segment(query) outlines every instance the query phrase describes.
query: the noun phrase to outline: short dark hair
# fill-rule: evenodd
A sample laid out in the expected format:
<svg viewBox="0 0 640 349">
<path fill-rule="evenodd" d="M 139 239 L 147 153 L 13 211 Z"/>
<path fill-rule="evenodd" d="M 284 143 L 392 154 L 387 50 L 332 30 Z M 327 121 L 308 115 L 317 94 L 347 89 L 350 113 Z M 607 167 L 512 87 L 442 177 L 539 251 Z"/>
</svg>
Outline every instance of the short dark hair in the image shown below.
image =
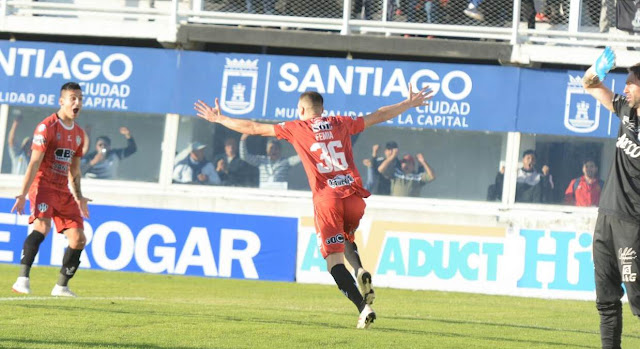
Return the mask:
<svg viewBox="0 0 640 349">
<path fill-rule="evenodd" d="M 590 158 L 585 159 L 582 163 L 583 165 L 583 166 L 590 162 L 592 162 L 597 168 L 598 166 L 594 160 Z"/>
<path fill-rule="evenodd" d="M 111 145 L 111 141 L 109 137 L 104 135 L 103 135 L 96 138 L 96 144 L 101 140 L 109 146 Z"/>
<path fill-rule="evenodd" d="M 386 143 L 385 148 L 391 150 L 389 149 L 394 149 L 398 148 L 398 146 L 397 142 L 393 141 L 390 141 Z"/>
<path fill-rule="evenodd" d="M 270 139 L 267 141 L 267 145 L 272 144 L 274 145 L 272 146 L 276 146 L 276 147 L 281 149 L 281 145 L 279 141 L 276 139 Z"/>
<path fill-rule="evenodd" d="M 60 90 L 60 94 L 62 95 L 62 92 L 66 90 L 67 91 L 78 90 L 82 90 L 79 84 L 75 82 L 68 82 L 64 84 L 63 84 Z"/>
<path fill-rule="evenodd" d="M 628 68 L 628 71 L 629 73 L 633 73 L 635 77 L 639 80 L 640 80 L 640 63 L 636 63 L 636 64 Z"/>
<path fill-rule="evenodd" d="M 532 149 L 528 149 L 524 151 L 522 157 L 524 158 L 526 156 L 532 154 L 530 155 L 536 156 L 536 154 L 534 150 Z"/>
<path fill-rule="evenodd" d="M 301 94 L 299 100 L 308 100 L 314 108 L 324 108 L 324 102 L 323 98 L 321 94 L 315 91 L 308 91 Z"/>
</svg>

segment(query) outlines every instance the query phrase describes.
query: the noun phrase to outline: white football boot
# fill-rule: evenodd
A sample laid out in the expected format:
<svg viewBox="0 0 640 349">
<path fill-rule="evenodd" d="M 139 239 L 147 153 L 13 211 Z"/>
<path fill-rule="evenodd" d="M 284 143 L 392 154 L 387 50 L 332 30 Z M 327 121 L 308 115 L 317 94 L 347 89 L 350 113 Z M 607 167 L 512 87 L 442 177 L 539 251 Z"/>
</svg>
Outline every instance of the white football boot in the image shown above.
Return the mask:
<svg viewBox="0 0 640 349">
<path fill-rule="evenodd" d="M 376 315 L 374 311 L 369 304 L 366 304 L 359 316 L 357 327 L 359 329 L 367 329 L 373 323 L 376 318 Z"/>
<path fill-rule="evenodd" d="M 371 274 L 367 271 L 361 268 L 357 274 L 357 282 L 362 295 L 364 299 L 366 304 L 373 304 L 375 297 L 375 293 L 372 286 L 372 281 Z"/>
<path fill-rule="evenodd" d="M 71 291 L 68 287 L 69 286 L 61 286 L 56 284 L 52 290 L 51 292 L 51 296 L 62 297 L 77 297 L 76 294 Z"/>
<path fill-rule="evenodd" d="M 29 277 L 18 277 L 15 283 L 13 284 L 12 289 L 13 292 L 21 294 L 31 294 L 30 285 L 30 281 Z"/>
</svg>

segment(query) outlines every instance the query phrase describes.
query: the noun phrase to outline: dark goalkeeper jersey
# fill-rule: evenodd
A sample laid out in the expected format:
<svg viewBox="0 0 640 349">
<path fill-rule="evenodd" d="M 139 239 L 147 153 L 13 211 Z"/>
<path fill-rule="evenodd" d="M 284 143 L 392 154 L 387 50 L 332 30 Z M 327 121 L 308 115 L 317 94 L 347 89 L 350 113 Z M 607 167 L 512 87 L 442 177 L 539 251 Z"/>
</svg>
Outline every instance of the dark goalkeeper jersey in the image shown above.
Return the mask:
<svg viewBox="0 0 640 349">
<path fill-rule="evenodd" d="M 629 108 L 625 95 L 614 94 L 613 104 L 615 113 L 620 119 L 620 125 L 616 144 L 614 161 L 601 194 L 599 212 L 617 216 L 622 219 L 640 223 L 640 142 L 638 138 L 638 129 L 639 123 L 636 109 Z"/>
</svg>

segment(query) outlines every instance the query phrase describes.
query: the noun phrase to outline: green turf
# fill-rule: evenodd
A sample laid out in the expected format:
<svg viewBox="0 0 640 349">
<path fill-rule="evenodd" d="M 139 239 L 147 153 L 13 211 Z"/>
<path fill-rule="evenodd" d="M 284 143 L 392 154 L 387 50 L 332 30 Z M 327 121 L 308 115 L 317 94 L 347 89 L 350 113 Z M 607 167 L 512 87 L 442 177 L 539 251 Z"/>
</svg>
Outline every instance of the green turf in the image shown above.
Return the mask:
<svg viewBox="0 0 640 349">
<path fill-rule="evenodd" d="M 59 299 L 47 296 L 57 278 L 58 268 L 36 267 L 32 270 L 32 296 L 22 296 L 12 293 L 10 289 L 18 271 L 17 265 L 0 264 L 0 348 L 314 348 L 553 348 L 599 348 L 598 315 L 593 302 L 547 300 L 459 293 L 398 290 L 383 288 L 376 289 L 377 298 L 374 306 L 379 318 L 368 331 L 355 329 L 358 314 L 354 306 L 333 286 L 305 285 L 299 284 L 81 270 L 70 286 L 81 297 L 74 299 Z M 626 303 L 624 309 L 625 324 L 623 342 L 624 348 L 640 348 L 640 323 L 633 318 Z"/>
</svg>

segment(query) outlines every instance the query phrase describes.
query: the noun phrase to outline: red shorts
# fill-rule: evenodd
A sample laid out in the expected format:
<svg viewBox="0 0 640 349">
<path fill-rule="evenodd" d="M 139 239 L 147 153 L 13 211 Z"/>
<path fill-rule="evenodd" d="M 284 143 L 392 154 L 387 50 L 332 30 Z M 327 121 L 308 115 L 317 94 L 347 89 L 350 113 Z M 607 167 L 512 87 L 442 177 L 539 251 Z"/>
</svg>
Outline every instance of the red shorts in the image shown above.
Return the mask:
<svg viewBox="0 0 640 349">
<path fill-rule="evenodd" d="M 365 207 L 365 203 L 363 199 L 355 194 L 345 198 L 325 199 L 314 203 L 314 221 L 320 250 L 324 259 L 331 253 L 344 253 L 344 239 L 353 242 L 355 238 L 354 234 L 364 213 Z"/>
<path fill-rule="evenodd" d="M 44 188 L 36 188 L 29 192 L 30 210 L 31 214 L 29 220 L 29 225 L 37 218 L 52 218 L 55 226 L 58 233 L 62 233 L 65 229 L 74 228 L 83 229 L 83 219 L 81 215 L 80 210 L 73 196 L 70 192 L 65 192 Z"/>
</svg>

